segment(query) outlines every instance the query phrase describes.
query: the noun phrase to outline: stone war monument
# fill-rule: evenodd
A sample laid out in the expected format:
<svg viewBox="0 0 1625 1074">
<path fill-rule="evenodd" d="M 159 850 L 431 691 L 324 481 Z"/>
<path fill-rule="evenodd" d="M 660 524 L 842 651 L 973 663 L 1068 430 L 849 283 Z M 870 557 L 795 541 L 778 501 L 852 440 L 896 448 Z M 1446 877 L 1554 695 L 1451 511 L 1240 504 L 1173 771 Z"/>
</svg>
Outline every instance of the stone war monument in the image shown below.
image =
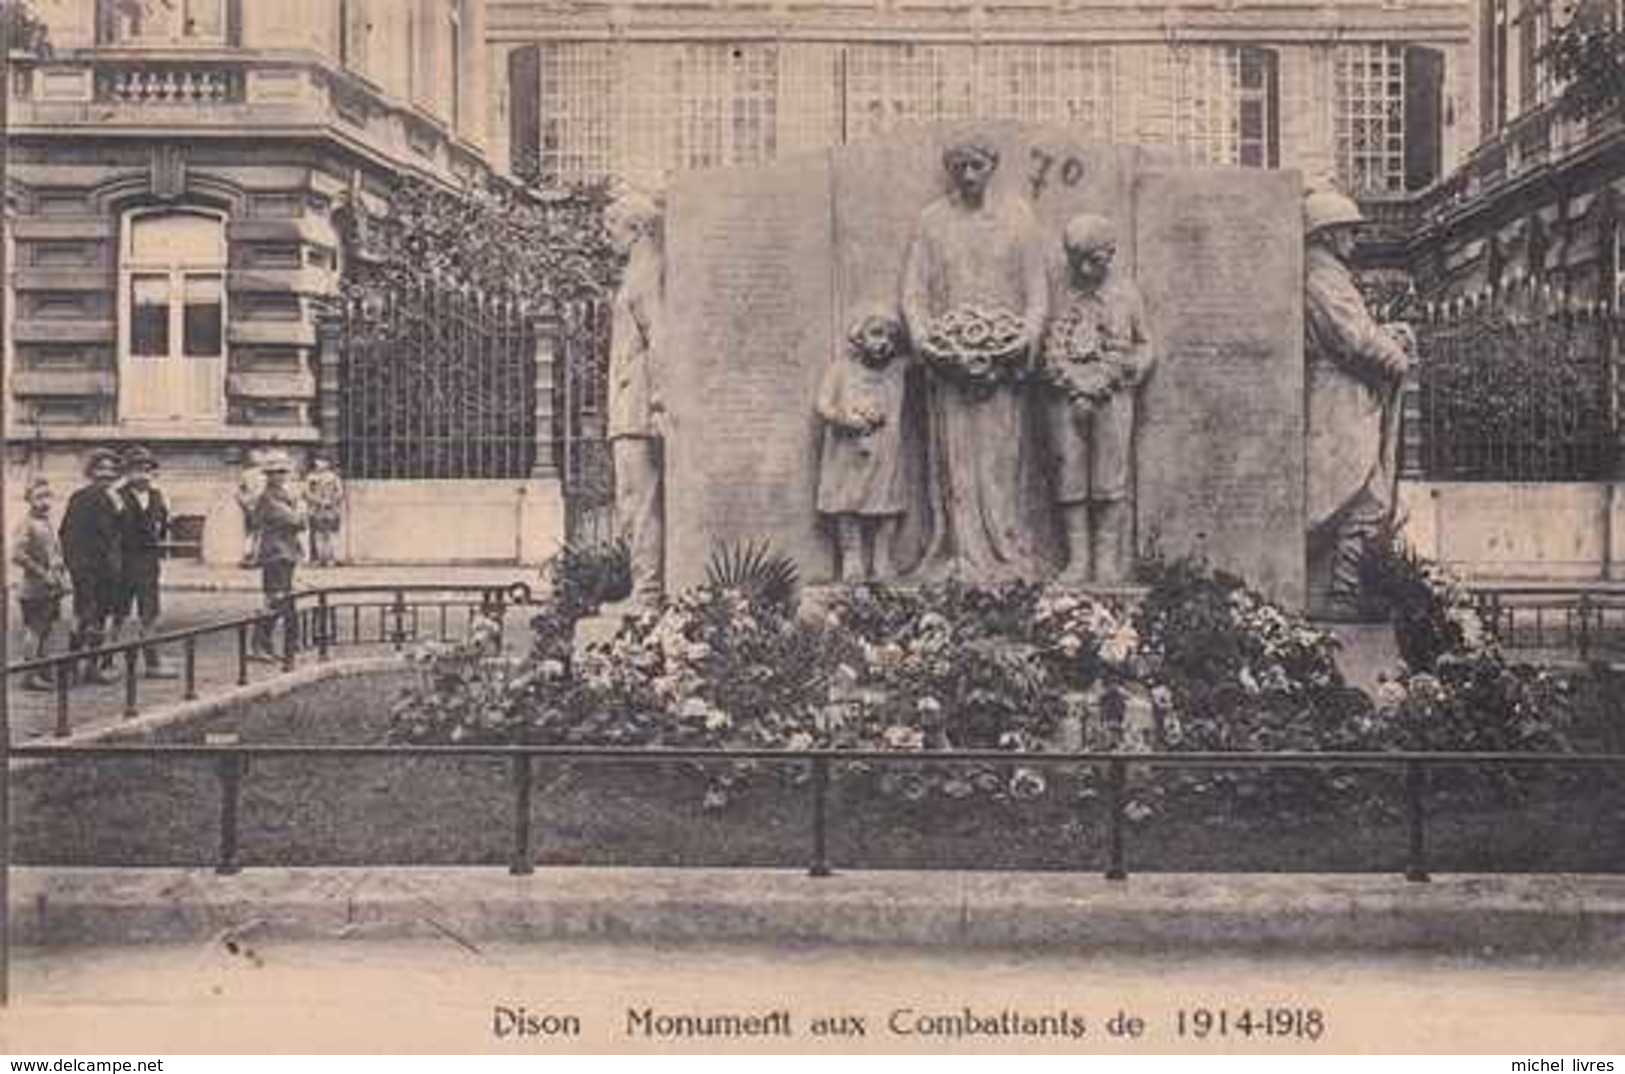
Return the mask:
<svg viewBox="0 0 1625 1074">
<path fill-rule="evenodd" d="M 984 123 L 934 126 L 756 168 L 683 173 L 667 195 L 665 311 L 662 330 L 666 416 L 667 591 L 698 585 L 721 543 L 764 541 L 795 559 L 807 584 L 875 576 L 927 581 L 1112 580 L 1108 559 L 1085 565 L 1062 508 L 1069 502 L 1107 508 L 1090 515 L 1133 547 L 1201 554 L 1295 608 L 1305 603 L 1302 236 L 1299 184 L 1295 173 L 1173 167 L 1140 149 L 1081 141 L 1063 127 Z M 1071 447 L 1056 442 L 1068 398 L 1044 363 L 1067 349 L 1104 352 L 1108 367 L 1138 371 L 1070 392 L 1083 433 Z M 878 317 L 900 324 L 905 377 L 880 358 L 865 366 L 859 328 Z M 1082 302 L 1065 240 L 1070 225 L 1091 237 L 1071 243 L 1072 263 L 1094 257 L 1110 267 L 1112 301 Z M 1086 473 L 1118 472 L 1123 488 L 1066 495 L 1057 483 L 1080 450 Z M 1100 433 L 1110 390 L 1133 398 L 1115 439 Z M 1116 469 L 1088 461 L 1109 442 Z M 1064 329 L 1068 345 L 1057 350 L 1048 337 Z M 840 481 L 819 472 L 840 464 Z"/>
</svg>

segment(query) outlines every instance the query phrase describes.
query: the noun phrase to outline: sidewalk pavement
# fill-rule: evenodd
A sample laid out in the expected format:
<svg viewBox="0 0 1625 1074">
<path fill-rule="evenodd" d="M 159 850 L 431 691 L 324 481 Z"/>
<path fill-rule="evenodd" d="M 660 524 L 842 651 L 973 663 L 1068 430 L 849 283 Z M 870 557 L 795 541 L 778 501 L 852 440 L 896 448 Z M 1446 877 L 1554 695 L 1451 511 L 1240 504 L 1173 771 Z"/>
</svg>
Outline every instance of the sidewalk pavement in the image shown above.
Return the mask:
<svg viewBox="0 0 1625 1074">
<path fill-rule="evenodd" d="M 494 867 L 255 868 L 226 878 L 204 870 L 124 868 L 16 869 L 11 909 L 13 936 L 20 945 L 56 946 L 198 941 L 238 931 L 293 941 L 451 936 L 464 943 L 613 940 L 621 942 L 790 943 L 1129 952 L 1186 951 L 1445 951 L 1483 955 L 1618 957 L 1625 953 L 1625 876 L 1446 876 L 1421 885 L 1387 874 L 1141 874 L 1117 883 L 1092 874 L 992 872 L 854 871 L 816 880 L 796 870 L 547 867 L 519 878 Z"/>
</svg>

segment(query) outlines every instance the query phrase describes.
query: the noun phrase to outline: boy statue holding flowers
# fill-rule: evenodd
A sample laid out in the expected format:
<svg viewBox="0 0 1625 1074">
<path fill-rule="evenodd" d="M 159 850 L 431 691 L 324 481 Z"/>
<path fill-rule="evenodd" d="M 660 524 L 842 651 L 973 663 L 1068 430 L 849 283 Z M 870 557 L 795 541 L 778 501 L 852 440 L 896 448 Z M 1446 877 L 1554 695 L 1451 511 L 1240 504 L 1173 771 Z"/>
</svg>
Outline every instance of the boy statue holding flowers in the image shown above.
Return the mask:
<svg viewBox="0 0 1625 1074">
<path fill-rule="evenodd" d="M 1053 391 L 1047 404 L 1055 474 L 1055 498 L 1062 514 L 1069 559 L 1059 580 L 1064 584 L 1117 583 L 1128 579 L 1133 563 L 1132 445 L 1139 389 L 1156 361 L 1144 326 L 1143 299 L 1134 283 L 1112 269 L 1116 246 L 1113 222 L 1096 214 L 1080 214 L 1068 222 L 1063 234 L 1069 287 L 1063 310 L 1051 325 L 1044 349 L 1044 376 Z"/>
</svg>

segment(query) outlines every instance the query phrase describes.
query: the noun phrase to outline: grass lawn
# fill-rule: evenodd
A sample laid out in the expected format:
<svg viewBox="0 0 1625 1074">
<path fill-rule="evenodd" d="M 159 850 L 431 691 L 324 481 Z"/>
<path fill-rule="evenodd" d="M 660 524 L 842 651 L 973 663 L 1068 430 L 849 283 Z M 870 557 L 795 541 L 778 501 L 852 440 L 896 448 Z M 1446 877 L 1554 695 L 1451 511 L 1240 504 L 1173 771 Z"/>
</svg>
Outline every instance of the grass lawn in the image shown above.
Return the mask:
<svg viewBox="0 0 1625 1074">
<path fill-rule="evenodd" d="M 506 764 L 498 760 L 379 758 L 255 761 L 243 785 L 241 846 L 244 865 L 505 864 L 513 802 Z M 548 764 L 537 766 L 533 841 L 538 863 L 802 867 L 810 850 L 811 812 L 808 791 L 765 769 L 746 792 L 721 811 L 702 808 L 703 779 L 682 765 Z M 209 762 L 108 759 L 33 765 L 13 776 L 13 845 L 20 864 L 209 866 L 217 848 L 218 784 Z M 867 779 L 835 779 L 830 798 L 830 854 L 835 867 L 1099 870 L 1105 857 L 1100 799 L 1078 800 L 1067 781 L 1036 801 L 948 800 L 938 795 L 916 803 L 879 795 Z M 1402 871 L 1406 839 L 1397 777 L 1360 774 L 1397 806 L 1385 816 L 1280 808 L 1237 811 L 1187 794 L 1127 830 L 1130 871 Z M 1621 871 L 1625 862 L 1625 781 L 1599 774 L 1580 781 L 1550 778 L 1527 782 L 1517 800 L 1476 795 L 1462 776 L 1430 810 L 1430 850 L 1435 871 Z M 332 680 L 210 720 L 208 731 L 236 730 L 246 742 L 355 743 L 381 740 L 398 678 Z M 163 734 L 169 741 L 198 741 L 205 727 L 176 725 Z"/>
</svg>

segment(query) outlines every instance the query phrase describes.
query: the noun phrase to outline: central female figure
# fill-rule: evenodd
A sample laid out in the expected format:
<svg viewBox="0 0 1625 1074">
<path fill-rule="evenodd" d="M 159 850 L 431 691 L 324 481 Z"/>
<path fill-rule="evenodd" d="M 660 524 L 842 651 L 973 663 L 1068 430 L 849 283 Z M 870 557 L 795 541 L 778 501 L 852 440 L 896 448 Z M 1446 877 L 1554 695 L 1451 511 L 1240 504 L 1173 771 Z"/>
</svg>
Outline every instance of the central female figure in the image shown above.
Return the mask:
<svg viewBox="0 0 1625 1074">
<path fill-rule="evenodd" d="M 1000 161 L 992 143 L 973 137 L 950 146 L 942 155 L 950 189 L 922 211 L 904 268 L 900 307 L 926 374 L 928 538 L 925 553 L 915 573 L 924 582 L 953 578 L 989 583 L 1036 577 L 1037 571 L 1025 506 L 1025 387 L 1035 347 L 1042 338 L 1050 300 L 1045 251 L 1035 216 L 1023 200 L 993 196 L 988 188 Z"/>
</svg>

